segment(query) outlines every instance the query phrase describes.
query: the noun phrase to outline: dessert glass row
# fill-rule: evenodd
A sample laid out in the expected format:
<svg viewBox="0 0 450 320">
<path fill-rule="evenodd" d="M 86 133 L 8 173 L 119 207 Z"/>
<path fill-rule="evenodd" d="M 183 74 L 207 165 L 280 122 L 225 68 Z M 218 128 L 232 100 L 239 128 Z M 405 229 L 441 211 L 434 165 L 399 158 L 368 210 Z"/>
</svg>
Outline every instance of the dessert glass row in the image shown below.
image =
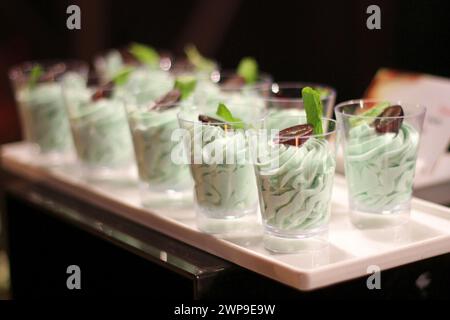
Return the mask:
<svg viewBox="0 0 450 320">
<path fill-rule="evenodd" d="M 294 241 L 322 235 L 328 229 L 337 142 L 342 141 L 349 194 L 350 216 L 356 226 L 369 228 L 406 220 L 409 210 L 417 152 L 425 108 L 420 106 L 361 100 L 348 101 L 335 107 L 337 122 L 332 119 L 336 91 L 327 86 L 301 83 L 272 83 L 270 76 L 259 73 L 253 59 L 243 60 L 235 72 L 218 71 L 215 63 L 196 62 L 211 69 L 203 69 L 198 67 L 171 69 L 166 57 L 159 56 L 155 61 L 129 66 L 122 61 L 118 63 L 105 56 L 97 76 L 88 76 L 88 65 L 78 62 L 27 63 L 11 69 L 10 76 L 13 83 L 26 139 L 43 165 L 58 165 L 69 160 L 74 150 L 86 180 L 117 182 L 132 181 L 137 171 L 143 206 L 150 207 L 161 201 L 166 206 L 185 206 L 193 197 L 199 230 L 215 234 L 233 232 L 260 218 L 265 230 L 265 246 L 271 251 L 288 252 L 299 250 Z M 306 86 L 315 94 L 306 99 L 301 94 Z M 150 53 L 139 47 L 135 51 L 148 58 Z M 308 99 L 319 112 L 306 108 Z"/>
</svg>

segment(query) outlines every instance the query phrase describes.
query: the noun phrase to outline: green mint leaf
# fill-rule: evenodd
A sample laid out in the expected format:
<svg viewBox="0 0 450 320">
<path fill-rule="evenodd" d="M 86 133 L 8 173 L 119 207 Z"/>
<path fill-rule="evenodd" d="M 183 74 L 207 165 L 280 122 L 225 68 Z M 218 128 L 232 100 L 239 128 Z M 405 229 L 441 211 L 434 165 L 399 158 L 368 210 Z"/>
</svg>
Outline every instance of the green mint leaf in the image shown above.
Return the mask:
<svg viewBox="0 0 450 320">
<path fill-rule="evenodd" d="M 302 97 L 307 118 L 307 123 L 313 126 L 314 130 L 314 134 L 323 134 L 322 119 L 323 107 L 322 105 L 320 93 L 310 87 L 306 87 L 302 89 Z"/>
<path fill-rule="evenodd" d="M 380 102 L 368 110 L 364 112 L 359 115 L 355 115 L 355 117 L 350 118 L 349 122 L 352 127 L 365 123 L 373 121 L 372 117 L 376 117 L 381 114 L 384 110 L 386 108 L 390 106 L 390 102 Z"/>
<path fill-rule="evenodd" d="M 125 67 L 118 71 L 112 78 L 113 83 L 118 86 L 125 84 L 128 80 L 128 79 L 131 74 L 135 69 L 136 68 L 130 67 Z"/>
<path fill-rule="evenodd" d="M 33 66 L 30 72 L 28 83 L 29 88 L 33 88 L 37 83 L 40 77 L 41 77 L 44 72 L 44 71 L 41 65 L 37 64 L 38 65 Z"/>
<path fill-rule="evenodd" d="M 194 45 L 191 44 L 185 47 L 185 53 L 190 63 L 195 66 L 198 70 L 203 71 L 213 71 L 215 68 L 215 63 L 207 58 L 203 57 Z"/>
<path fill-rule="evenodd" d="M 158 66 L 160 59 L 160 57 L 157 51 L 151 47 L 146 45 L 137 43 L 133 43 L 129 48 L 129 52 L 140 62 L 144 64 L 148 65 L 152 67 Z"/>
<path fill-rule="evenodd" d="M 195 77 L 191 76 L 181 76 L 176 79 L 174 86 L 174 88 L 179 90 L 181 93 L 181 100 L 185 100 L 186 99 L 192 94 L 196 87 L 197 81 Z"/>
<path fill-rule="evenodd" d="M 219 103 L 216 113 L 219 117 L 221 117 L 224 121 L 233 123 L 232 127 L 236 129 L 242 129 L 244 128 L 244 124 L 243 124 L 241 119 L 239 118 L 234 117 L 231 112 L 226 106 L 225 104 L 221 103 Z"/>
<path fill-rule="evenodd" d="M 250 84 L 256 82 L 258 78 L 258 76 L 259 70 L 258 65 L 255 59 L 251 57 L 246 57 L 242 59 L 241 60 L 237 69 L 237 74 L 244 78 L 246 83 L 246 84 Z"/>
</svg>

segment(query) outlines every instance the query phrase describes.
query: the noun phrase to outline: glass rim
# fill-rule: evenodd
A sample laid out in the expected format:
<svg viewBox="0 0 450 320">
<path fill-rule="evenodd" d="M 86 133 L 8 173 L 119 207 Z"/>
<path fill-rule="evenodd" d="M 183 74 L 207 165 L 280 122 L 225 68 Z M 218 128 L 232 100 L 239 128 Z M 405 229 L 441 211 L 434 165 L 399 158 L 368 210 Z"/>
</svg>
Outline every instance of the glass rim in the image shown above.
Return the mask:
<svg viewBox="0 0 450 320">
<path fill-rule="evenodd" d="M 65 72 L 72 70 L 76 70 L 76 68 L 85 68 L 87 73 L 89 70 L 89 63 L 80 59 L 43 59 L 41 60 L 29 60 L 16 64 L 9 68 L 8 73 L 8 78 L 12 81 L 22 80 L 28 78 L 29 74 L 34 66 L 41 65 L 44 69 L 44 71 L 53 66 L 59 64 L 63 64 L 69 67 Z"/>
<path fill-rule="evenodd" d="M 302 102 L 303 100 L 301 96 L 301 89 L 307 86 L 314 88 L 320 88 L 328 90 L 329 94 L 325 97 L 321 98 L 322 101 L 329 99 L 336 96 L 336 89 L 328 85 L 323 84 L 319 83 L 309 82 L 274 82 L 270 85 L 269 92 L 271 92 L 273 86 L 276 85 L 280 88 L 289 89 L 299 89 L 299 98 L 278 97 L 274 96 L 266 97 L 263 94 L 262 99 L 271 102 Z"/>
<path fill-rule="evenodd" d="M 269 73 L 263 72 L 259 72 L 257 81 L 253 83 L 249 84 L 245 84 L 241 86 L 237 86 L 223 87 L 220 81 L 221 79 L 225 78 L 225 79 L 236 75 L 236 72 L 233 70 L 226 69 L 224 70 L 216 70 L 208 74 L 207 80 L 209 80 L 213 83 L 219 86 L 220 90 L 225 92 L 229 91 L 250 90 L 257 90 L 266 86 L 268 87 L 272 85 L 273 81 L 272 77 Z M 214 81 L 213 79 L 214 73 L 218 73 L 219 77 L 219 81 Z"/>
<path fill-rule="evenodd" d="M 335 133 L 339 130 L 337 124 L 337 120 L 331 118 L 325 117 L 321 117 L 322 123 L 322 127 L 324 122 L 329 123 L 333 123 L 334 125 L 333 129 L 329 131 L 327 131 L 321 134 L 315 134 L 304 136 L 301 137 L 308 137 L 306 138 L 315 137 L 325 137 Z M 306 115 L 304 116 L 298 115 L 296 116 L 270 117 L 271 120 L 276 119 L 284 119 L 282 120 L 291 119 L 296 119 L 300 118 L 307 119 Z M 261 130 L 269 130 L 267 131 L 274 130 L 278 130 L 280 131 L 285 129 L 274 129 L 264 128 Z M 268 117 L 267 116 L 266 120 L 270 118 Z M 282 137 L 286 135 L 281 135 Z"/>
<path fill-rule="evenodd" d="M 137 68 L 141 68 L 145 67 L 148 68 L 152 68 L 152 67 L 136 59 L 135 61 L 128 61 L 124 60 L 123 51 L 128 49 L 132 44 L 134 42 L 131 42 L 126 45 L 120 48 L 112 47 L 101 50 L 95 53 L 93 57 L 93 65 L 97 72 L 104 72 L 105 65 L 107 56 L 115 52 L 120 54 L 122 61 L 124 67 L 128 66 Z M 161 48 L 154 48 L 159 55 L 159 61 L 155 69 L 166 71 L 170 71 L 173 65 L 174 61 L 174 55 L 169 49 Z M 168 67 L 164 64 L 168 62 Z"/>
<path fill-rule="evenodd" d="M 414 103 L 410 103 L 406 101 L 403 102 L 400 100 L 391 101 L 387 99 L 386 100 L 380 99 L 353 99 L 351 100 L 345 101 L 338 104 L 334 107 L 335 114 L 350 118 L 371 119 L 400 119 L 415 118 L 420 116 L 424 116 L 426 112 L 426 106 L 422 104 Z M 411 114 L 400 116 L 386 116 L 382 117 L 378 116 L 368 116 L 353 114 L 343 113 L 342 109 L 347 106 L 354 105 L 365 103 L 380 103 L 383 102 L 387 102 L 391 105 L 399 105 L 408 109 L 413 108 L 417 109 L 418 111 Z"/>
</svg>

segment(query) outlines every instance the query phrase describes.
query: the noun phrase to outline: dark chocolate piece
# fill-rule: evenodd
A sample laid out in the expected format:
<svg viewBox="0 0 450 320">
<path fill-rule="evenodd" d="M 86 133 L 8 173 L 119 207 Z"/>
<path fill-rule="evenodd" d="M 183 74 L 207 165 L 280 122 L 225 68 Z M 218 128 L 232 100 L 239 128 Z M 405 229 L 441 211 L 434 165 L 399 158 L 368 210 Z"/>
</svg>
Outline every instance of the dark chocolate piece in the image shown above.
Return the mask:
<svg viewBox="0 0 450 320">
<path fill-rule="evenodd" d="M 180 90 L 176 89 L 173 89 L 166 94 L 155 101 L 151 108 L 152 110 L 156 110 L 161 111 L 169 109 L 175 106 L 177 102 L 179 102 L 181 98 L 181 94 Z"/>
<path fill-rule="evenodd" d="M 299 147 L 308 140 L 309 136 L 313 135 L 313 126 L 309 124 L 301 124 L 303 125 L 298 125 L 287 128 L 280 131 L 276 140 L 277 143 Z"/>
<path fill-rule="evenodd" d="M 374 122 L 375 130 L 379 133 L 398 133 L 402 124 L 403 120 L 404 113 L 402 107 L 399 105 L 394 105 L 386 108 L 378 117 Z"/>
</svg>

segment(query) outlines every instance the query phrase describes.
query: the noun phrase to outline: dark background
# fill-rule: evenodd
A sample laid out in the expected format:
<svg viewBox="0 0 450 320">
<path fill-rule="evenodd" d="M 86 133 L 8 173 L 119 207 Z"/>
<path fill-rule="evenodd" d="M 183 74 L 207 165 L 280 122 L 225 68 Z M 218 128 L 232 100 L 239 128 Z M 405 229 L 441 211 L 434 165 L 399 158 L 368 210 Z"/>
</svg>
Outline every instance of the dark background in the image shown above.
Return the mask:
<svg viewBox="0 0 450 320">
<path fill-rule="evenodd" d="M 368 1 L 360 0 L 332 1 L 275 1 L 237 0 L 133 1 L 81 0 L 77 1 L 55 0 L 39 1 L 33 0 L 1 0 L 0 5 L 0 143 L 20 139 L 20 130 L 10 87 L 6 74 L 9 67 L 24 60 L 58 58 L 79 58 L 91 61 L 94 54 L 107 48 L 123 46 L 132 41 L 145 42 L 157 48 L 170 50 L 176 54 L 181 54 L 186 43 L 195 43 L 202 53 L 217 60 L 224 69 L 234 68 L 242 56 L 255 56 L 263 70 L 272 74 L 277 81 L 311 81 L 324 83 L 334 86 L 338 92 L 338 101 L 361 97 L 377 69 L 384 67 L 428 73 L 450 77 L 450 36 L 449 1 Z M 81 30 L 67 30 L 66 25 L 66 7 L 72 3 L 81 7 Z M 366 25 L 366 7 L 375 3 L 381 7 L 381 30 L 367 30 Z"/>
</svg>

